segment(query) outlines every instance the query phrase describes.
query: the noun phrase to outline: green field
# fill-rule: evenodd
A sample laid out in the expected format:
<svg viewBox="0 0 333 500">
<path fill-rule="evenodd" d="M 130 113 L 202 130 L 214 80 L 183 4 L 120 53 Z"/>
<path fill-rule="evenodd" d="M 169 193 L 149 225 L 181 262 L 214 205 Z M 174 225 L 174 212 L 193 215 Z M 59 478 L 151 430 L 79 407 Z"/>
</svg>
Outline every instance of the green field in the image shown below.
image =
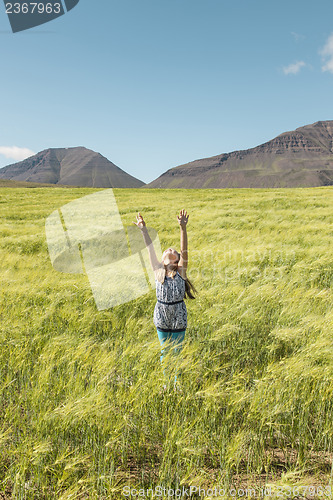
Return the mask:
<svg viewBox="0 0 333 500">
<path fill-rule="evenodd" d="M 140 210 L 148 225 L 158 230 L 162 250 L 170 245 L 179 250 L 179 228 L 176 217 L 182 207 L 188 211 L 189 275 L 198 291 L 196 300 L 187 300 L 188 324 L 184 347 L 179 359 L 183 392 L 160 392 L 164 381 L 160 363 L 160 347 L 153 321 L 155 290 L 134 301 L 98 312 L 86 274 L 64 274 L 52 268 L 45 236 L 45 221 L 49 214 L 66 203 L 99 190 L 86 188 L 0 188 L 1 233 L 0 432 L 0 498 L 31 499 L 125 499 L 124 487 L 137 488 L 226 488 L 272 488 L 265 498 L 333 498 L 327 491 L 333 480 L 333 300 L 333 187 L 286 189 L 155 190 L 143 189 L 114 189 L 123 224 L 129 227 Z M 227 493 L 217 498 L 242 498 Z"/>
</svg>

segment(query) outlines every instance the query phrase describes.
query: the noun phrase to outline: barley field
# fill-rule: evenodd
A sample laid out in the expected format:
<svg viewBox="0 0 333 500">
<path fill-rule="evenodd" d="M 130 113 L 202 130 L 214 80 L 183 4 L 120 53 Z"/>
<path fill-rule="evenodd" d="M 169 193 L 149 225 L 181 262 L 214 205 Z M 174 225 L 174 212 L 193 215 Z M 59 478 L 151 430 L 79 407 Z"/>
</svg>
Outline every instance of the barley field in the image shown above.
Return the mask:
<svg viewBox="0 0 333 500">
<path fill-rule="evenodd" d="M 183 349 L 177 358 L 181 372 L 181 392 L 160 390 L 164 383 L 160 360 L 161 349 L 153 322 L 155 289 L 135 300 L 103 311 L 97 310 L 86 274 L 62 273 L 52 268 L 45 233 L 45 219 L 54 211 L 73 200 L 101 190 L 85 188 L 0 188 L 0 257 L 1 275 L 0 389 L 0 499 L 96 499 L 155 498 L 155 487 L 163 498 L 199 498 L 204 498 L 199 488 L 205 489 L 207 498 L 250 498 L 285 498 L 332 498 L 333 420 L 333 187 L 288 189 L 237 189 L 203 190 L 113 189 L 124 227 L 130 226 L 139 210 L 149 225 L 158 231 L 162 249 L 172 246 L 179 250 L 180 231 L 176 216 L 183 207 L 188 211 L 189 277 L 198 291 L 195 301 L 187 299 L 188 323 Z M 170 371 L 175 372 L 175 358 L 170 356 Z"/>
</svg>

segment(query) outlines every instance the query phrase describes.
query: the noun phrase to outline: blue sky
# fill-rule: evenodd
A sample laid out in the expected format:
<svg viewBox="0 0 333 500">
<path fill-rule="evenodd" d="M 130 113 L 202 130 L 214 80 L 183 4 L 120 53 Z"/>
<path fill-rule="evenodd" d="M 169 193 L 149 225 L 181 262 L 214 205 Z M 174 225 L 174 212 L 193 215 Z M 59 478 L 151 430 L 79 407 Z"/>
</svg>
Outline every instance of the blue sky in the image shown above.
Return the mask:
<svg viewBox="0 0 333 500">
<path fill-rule="evenodd" d="M 285 0 L 278 2 L 239 0 L 80 0 L 79 4 L 65 15 L 39 27 L 13 34 L 2 2 L 0 6 L 1 115 L 0 168 L 50 147 L 84 146 L 100 153 L 124 170 L 145 182 L 150 182 L 169 168 L 198 159 L 236 150 L 253 147 L 269 140 L 281 133 L 316 121 L 333 119 L 333 2 L 326 0 L 313 1 Z"/>
</svg>

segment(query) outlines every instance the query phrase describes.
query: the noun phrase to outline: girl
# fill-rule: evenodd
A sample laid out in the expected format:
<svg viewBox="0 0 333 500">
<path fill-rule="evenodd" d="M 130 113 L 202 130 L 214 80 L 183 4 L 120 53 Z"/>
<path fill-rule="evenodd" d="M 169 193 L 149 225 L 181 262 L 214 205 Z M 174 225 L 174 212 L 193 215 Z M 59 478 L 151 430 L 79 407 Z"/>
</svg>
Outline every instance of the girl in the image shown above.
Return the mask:
<svg viewBox="0 0 333 500">
<path fill-rule="evenodd" d="M 181 249 L 180 254 L 173 248 L 169 248 L 164 251 L 162 255 L 162 262 L 158 261 L 151 239 L 142 216 L 139 212 L 136 217 L 138 222 L 133 222 L 141 229 L 149 255 L 151 265 L 155 274 L 156 294 L 157 300 L 154 311 L 154 322 L 161 345 L 170 340 L 180 347 L 174 349 L 175 353 L 180 352 L 187 327 L 187 311 L 184 298 L 195 299 L 193 292 L 197 291 L 186 275 L 188 259 L 187 242 L 187 232 L 186 227 L 189 217 L 185 210 L 181 210 L 179 216 L 177 216 L 181 231 L 180 244 Z M 164 350 L 162 348 L 160 359 L 162 364 Z M 175 386 L 176 388 L 177 375 L 175 375 Z"/>
</svg>

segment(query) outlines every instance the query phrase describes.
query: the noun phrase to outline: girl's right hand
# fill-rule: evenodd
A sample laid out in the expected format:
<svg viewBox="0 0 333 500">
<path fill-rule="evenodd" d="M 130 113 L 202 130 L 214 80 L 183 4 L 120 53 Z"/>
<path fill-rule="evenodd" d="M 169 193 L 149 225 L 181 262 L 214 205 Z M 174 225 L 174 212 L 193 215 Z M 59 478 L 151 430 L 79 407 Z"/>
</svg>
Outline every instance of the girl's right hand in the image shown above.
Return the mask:
<svg viewBox="0 0 333 500">
<path fill-rule="evenodd" d="M 133 220 L 134 225 L 135 224 L 141 229 L 146 226 L 145 221 L 144 221 L 142 216 L 139 211 L 137 217 L 136 215 L 137 221 L 138 222 L 135 222 Z"/>
</svg>

